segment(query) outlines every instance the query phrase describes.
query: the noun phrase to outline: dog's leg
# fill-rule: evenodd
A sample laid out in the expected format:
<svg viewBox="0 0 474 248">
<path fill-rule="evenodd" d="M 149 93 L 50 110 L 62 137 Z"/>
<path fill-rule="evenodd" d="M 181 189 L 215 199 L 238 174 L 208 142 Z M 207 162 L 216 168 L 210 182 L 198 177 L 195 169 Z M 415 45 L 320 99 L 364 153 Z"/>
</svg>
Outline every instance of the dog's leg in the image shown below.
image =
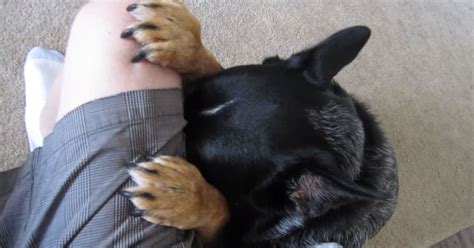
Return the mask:
<svg viewBox="0 0 474 248">
<path fill-rule="evenodd" d="M 175 227 L 181 229 L 193 229 L 197 230 L 204 240 L 211 240 L 220 228 L 228 219 L 228 211 L 225 200 L 218 190 L 206 182 L 197 168 L 181 158 L 168 156 L 161 156 L 151 159 L 150 161 L 131 165 L 129 172 L 132 178 L 137 184 L 137 186 L 122 191 L 122 195 L 130 199 L 137 208 L 132 214 L 143 218 L 152 223 Z"/>
<path fill-rule="evenodd" d="M 162 66 L 172 68 L 183 76 L 190 80 L 215 74 L 223 69 L 213 55 L 203 45 L 201 39 L 201 29 L 199 21 L 188 10 L 181 1 L 175 0 L 143 0 L 131 5 L 126 9 L 139 21 L 125 29 L 122 34 L 122 38 L 132 37 L 143 46 L 143 47 L 131 61 L 138 62 L 144 59 Z"/>
<path fill-rule="evenodd" d="M 180 158 L 163 156 L 144 163 L 137 164 L 128 171 L 138 186 L 127 190 L 122 193 L 130 199 L 138 209 L 133 213 L 153 223 L 176 227 L 182 229 L 196 229 L 204 239 L 210 240 L 229 217 L 225 200 L 218 190 L 206 182 L 197 168 Z M 131 62 L 138 62 L 144 59 L 173 69 L 189 80 L 212 75 L 217 73 L 223 69 L 213 55 L 202 45 L 200 23 L 186 8 L 179 0 L 143 0 L 131 5 L 126 9 L 139 21 L 127 27 L 120 36 L 126 38 L 132 37 L 143 46 Z"/>
</svg>

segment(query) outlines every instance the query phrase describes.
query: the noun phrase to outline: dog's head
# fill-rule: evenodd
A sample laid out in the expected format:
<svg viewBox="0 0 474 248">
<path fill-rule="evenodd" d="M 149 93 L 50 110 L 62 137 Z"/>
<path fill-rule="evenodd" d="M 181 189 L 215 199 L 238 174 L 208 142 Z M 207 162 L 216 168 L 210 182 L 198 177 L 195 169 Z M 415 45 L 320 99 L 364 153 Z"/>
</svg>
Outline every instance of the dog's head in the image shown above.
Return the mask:
<svg viewBox="0 0 474 248">
<path fill-rule="evenodd" d="M 356 57 L 369 38 L 370 29 L 359 26 L 345 29 L 334 34 L 312 48 L 293 55 L 288 60 L 282 60 L 277 57 L 265 60 L 264 65 L 281 66 L 279 78 L 292 84 L 287 87 L 290 95 L 299 97 L 290 101 L 305 103 L 285 109 L 279 107 L 281 119 L 274 118 L 272 126 L 282 125 L 273 131 L 280 132 L 287 132 L 288 136 L 280 134 L 272 136 L 273 141 L 279 140 L 286 144 L 272 143 L 272 162 L 279 169 L 273 171 L 256 187 L 251 192 L 251 203 L 267 217 L 259 220 L 247 237 L 256 242 L 266 240 L 282 244 L 286 238 L 287 244 L 301 244 L 312 241 L 337 241 L 349 247 L 357 247 L 376 232 L 392 214 L 397 191 L 395 165 L 393 154 L 390 149 L 376 152 L 378 148 L 390 146 L 373 118 L 360 103 L 347 93 L 333 79 L 336 74 Z M 293 120 L 284 118 L 294 118 L 297 122 L 292 125 Z"/>
<path fill-rule="evenodd" d="M 357 26 L 339 31 L 321 42 L 316 46 L 293 55 L 285 60 L 276 57 L 267 59 L 260 65 L 241 66 L 228 69 L 204 82 L 190 98 L 187 111 L 192 119 L 187 138 L 199 148 L 189 150 L 191 157 L 199 158 L 194 162 L 216 167 L 203 173 L 225 193 L 242 191 L 248 196 L 248 203 L 264 218 L 257 218 L 254 226 L 247 234 L 246 239 L 250 242 L 276 241 L 281 243 L 285 237 L 299 237 L 299 241 L 292 238 L 290 244 L 301 244 L 309 240 L 304 234 L 314 233 L 312 241 L 334 241 L 344 243 L 340 237 L 357 238 L 357 228 L 366 229 L 354 243 L 360 243 L 375 232 L 390 216 L 393 211 L 393 204 L 376 205 L 377 211 L 386 208 L 376 213 L 364 214 L 373 210 L 378 201 L 394 200 L 396 187 L 385 187 L 383 181 L 396 180 L 393 164 L 383 162 L 393 158 L 390 148 L 385 154 L 377 152 L 380 147 L 385 147 L 387 142 L 370 114 L 333 79 L 337 73 L 354 60 L 369 38 L 371 32 L 367 27 Z M 357 222 L 357 218 L 367 218 L 371 227 L 359 227 L 368 223 Z M 372 148 L 375 155 L 367 154 Z M 200 120 L 205 120 L 204 124 L 200 124 Z M 386 185 L 395 185 L 391 182 Z"/>
</svg>

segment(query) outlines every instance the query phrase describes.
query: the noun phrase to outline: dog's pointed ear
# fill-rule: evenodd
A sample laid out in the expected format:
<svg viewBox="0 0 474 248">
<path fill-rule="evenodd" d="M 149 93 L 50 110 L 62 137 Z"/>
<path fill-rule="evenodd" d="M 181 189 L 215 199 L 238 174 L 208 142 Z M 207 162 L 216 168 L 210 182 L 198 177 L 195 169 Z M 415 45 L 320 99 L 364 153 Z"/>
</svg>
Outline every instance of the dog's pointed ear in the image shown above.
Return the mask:
<svg viewBox="0 0 474 248">
<path fill-rule="evenodd" d="M 333 78 L 340 70 L 351 62 L 352 62 L 369 39 L 371 33 L 370 29 L 364 26 L 354 26 L 342 30 L 330 36 L 318 44 L 317 46 L 293 55 L 287 60 L 287 65 L 289 68 L 300 69 L 304 70 L 305 75 L 314 83 L 323 87 L 328 86 Z"/>
<path fill-rule="evenodd" d="M 311 172 L 305 172 L 290 182 L 288 195 L 290 199 L 298 210 L 308 215 L 314 216 L 318 216 L 322 215 L 331 209 L 349 203 L 359 201 L 364 201 L 383 200 L 388 198 L 387 194 L 376 191 L 362 186 L 356 183 L 337 177 Z"/>
<path fill-rule="evenodd" d="M 272 57 L 268 57 L 263 60 L 262 64 L 275 64 L 284 62 L 284 60 L 283 60 L 278 56 L 274 56 Z"/>
</svg>

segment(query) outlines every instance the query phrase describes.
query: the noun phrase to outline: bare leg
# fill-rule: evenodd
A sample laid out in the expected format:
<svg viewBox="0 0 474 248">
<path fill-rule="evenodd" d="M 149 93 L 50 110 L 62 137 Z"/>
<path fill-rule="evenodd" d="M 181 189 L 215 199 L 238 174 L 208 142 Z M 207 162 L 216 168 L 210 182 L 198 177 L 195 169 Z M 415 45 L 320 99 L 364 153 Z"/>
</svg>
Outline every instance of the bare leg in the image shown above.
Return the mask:
<svg viewBox="0 0 474 248">
<path fill-rule="evenodd" d="M 44 136 L 48 135 L 52 130 L 56 122 L 73 109 L 85 103 L 101 98 L 133 90 L 169 88 L 181 87 L 181 81 L 179 75 L 173 71 L 144 61 L 136 64 L 130 62 L 133 57 L 139 50 L 139 45 L 132 40 L 121 39 L 120 35 L 124 28 L 135 20 L 126 13 L 126 7 L 134 0 L 93 0 L 84 6 L 77 15 L 71 30 L 66 54 L 64 70 L 62 74 L 55 83 L 47 103 L 42 113 L 41 120 L 41 129 Z"/>
<path fill-rule="evenodd" d="M 150 51 L 146 60 L 166 65 L 190 77 L 196 77 L 215 74 L 222 69 L 215 58 L 201 43 L 199 22 L 182 6 L 172 1 L 163 1 L 161 10 L 169 8 L 167 14 L 174 15 L 173 27 L 170 23 L 166 32 L 154 32 L 148 29 L 142 30 L 142 39 L 120 39 L 121 34 L 124 29 L 136 21 L 132 16 L 139 13 L 152 15 L 154 10 L 142 4 L 129 14 L 124 11 L 133 0 L 97 0 L 87 3 L 77 16 L 72 28 L 65 60 L 64 70 L 54 85 L 46 106 L 42 114 L 42 130 L 44 135 L 51 132 L 55 123 L 70 111 L 84 103 L 100 98 L 128 91 L 146 89 L 172 88 L 181 87 L 180 77 L 173 71 L 148 62 L 144 59 L 135 65 L 131 60 L 141 48 L 136 41 L 142 44 L 164 45 L 159 35 L 173 32 L 175 39 L 166 39 L 167 43 L 172 51 L 167 53 L 159 49 Z M 148 164 L 164 176 L 153 179 L 159 182 L 171 181 L 182 190 L 174 190 L 163 192 L 157 189 L 162 197 L 159 203 L 170 205 L 181 214 L 172 217 L 152 208 L 157 206 L 154 200 L 138 208 L 157 213 L 170 221 L 160 222 L 160 218 L 144 218 L 154 223 L 178 227 L 182 229 L 196 229 L 205 240 L 211 240 L 228 218 L 228 209 L 224 198 L 217 189 L 207 183 L 196 168 L 182 159 L 169 157 L 162 157 Z M 163 18 L 150 18 L 145 22 L 161 22 Z M 175 170 L 183 171 L 179 176 Z M 167 171 L 166 166 L 174 168 Z M 191 39 L 186 35 L 193 34 Z M 161 31 L 166 28 L 162 25 Z M 144 190 L 139 187 L 135 190 Z"/>
</svg>

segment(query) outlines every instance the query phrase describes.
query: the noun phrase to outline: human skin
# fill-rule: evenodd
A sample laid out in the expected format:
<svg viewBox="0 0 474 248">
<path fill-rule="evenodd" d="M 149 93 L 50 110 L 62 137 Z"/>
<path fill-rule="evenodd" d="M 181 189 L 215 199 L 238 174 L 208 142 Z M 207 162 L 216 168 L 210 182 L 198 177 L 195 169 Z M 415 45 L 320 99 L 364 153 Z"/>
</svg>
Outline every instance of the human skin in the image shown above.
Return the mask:
<svg viewBox="0 0 474 248">
<path fill-rule="evenodd" d="M 41 114 L 40 127 L 44 138 L 53 131 L 55 123 L 69 112 L 83 104 L 101 98 L 135 90 L 181 88 L 181 78 L 175 71 L 142 60 L 139 64 L 130 62 L 141 46 L 132 40 L 120 38 L 121 32 L 134 21 L 133 17 L 126 12 L 126 7 L 135 2 L 131 0 L 91 0 L 82 7 L 75 19 L 71 29 L 65 56 L 65 62 L 63 70 L 56 79 L 48 98 L 47 103 Z"/>
</svg>

